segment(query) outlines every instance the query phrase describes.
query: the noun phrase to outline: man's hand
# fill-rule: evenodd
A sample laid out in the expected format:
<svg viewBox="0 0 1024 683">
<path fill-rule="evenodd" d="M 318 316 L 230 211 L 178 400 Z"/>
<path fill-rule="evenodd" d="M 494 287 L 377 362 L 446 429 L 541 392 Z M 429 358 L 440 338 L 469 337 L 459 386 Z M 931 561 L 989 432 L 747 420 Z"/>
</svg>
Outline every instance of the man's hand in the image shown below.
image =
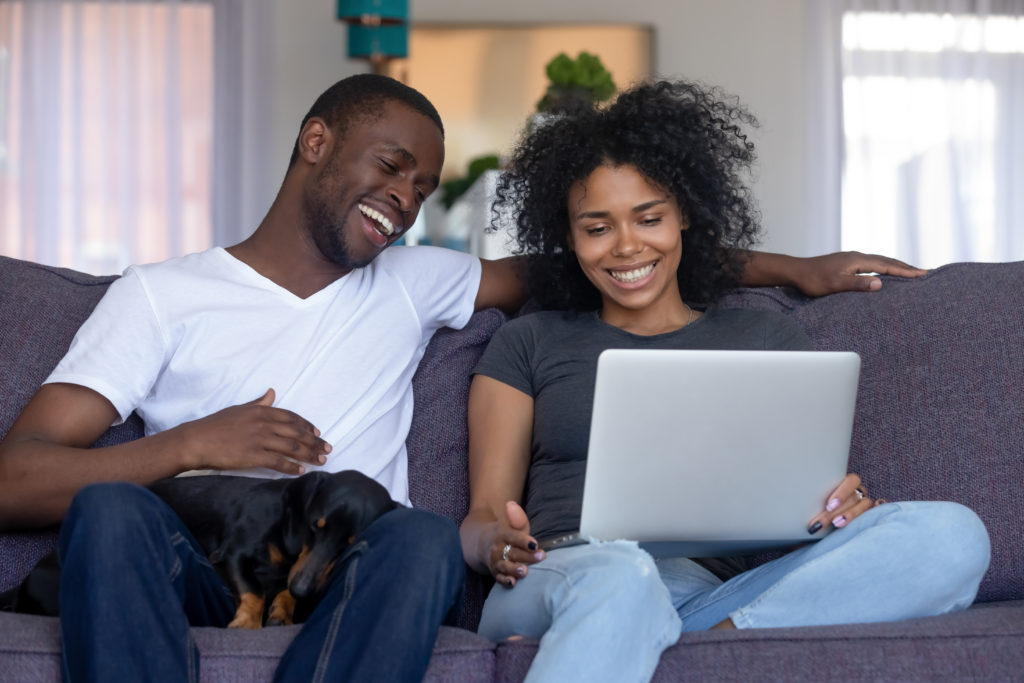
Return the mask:
<svg viewBox="0 0 1024 683">
<path fill-rule="evenodd" d="M 322 465 L 331 449 L 331 445 L 321 439 L 319 430 L 296 413 L 273 406 L 275 391 L 270 388 L 264 395 L 248 403 L 226 408 L 211 415 L 177 427 L 183 439 L 190 469 L 212 469 L 223 470 L 262 467 L 293 475 L 301 475 L 305 470 L 303 463 Z"/>
<path fill-rule="evenodd" d="M 878 255 L 849 251 L 799 259 L 793 275 L 793 284 L 806 295 L 815 297 L 843 291 L 874 291 L 882 288 L 882 279 L 869 274 L 884 274 L 911 278 L 924 275 L 927 271 L 909 265 L 899 260 Z"/>
<path fill-rule="evenodd" d="M 741 283 L 748 287 L 765 286 L 792 286 L 809 296 L 817 297 L 844 291 L 875 291 L 882 287 L 881 279 L 871 274 L 875 273 L 905 277 L 917 277 L 927 272 L 898 260 L 882 256 L 850 251 L 805 258 L 762 252 L 748 252 L 744 254 L 746 260 Z"/>
</svg>

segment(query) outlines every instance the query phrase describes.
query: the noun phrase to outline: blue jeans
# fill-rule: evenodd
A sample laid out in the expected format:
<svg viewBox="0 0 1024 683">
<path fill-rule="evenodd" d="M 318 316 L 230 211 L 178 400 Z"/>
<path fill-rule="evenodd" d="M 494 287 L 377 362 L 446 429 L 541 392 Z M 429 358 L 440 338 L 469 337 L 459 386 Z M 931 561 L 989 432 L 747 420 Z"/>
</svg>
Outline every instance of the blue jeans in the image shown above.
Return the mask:
<svg viewBox="0 0 1024 683">
<path fill-rule="evenodd" d="M 157 497 L 144 488 L 123 482 L 88 486 L 75 497 L 62 526 L 59 547 L 62 569 L 60 598 L 64 680 L 100 681 L 198 681 L 199 655 L 189 626 L 225 626 L 235 614 L 235 600 L 179 518 Z M 440 624 L 458 596 L 464 579 L 464 566 L 456 526 L 448 520 L 424 511 L 403 508 L 387 513 L 362 534 L 333 569 L 327 591 L 300 630 L 279 663 L 275 681 L 364 680 L 420 681 L 427 669 Z"/>
<path fill-rule="evenodd" d="M 705 630 L 730 617 L 737 628 L 752 628 L 893 621 L 966 609 L 973 601 L 989 561 L 989 538 L 981 521 L 971 510 L 951 502 L 889 503 L 872 509 L 823 539 L 723 582 L 698 564 L 686 558 L 655 560 L 631 542 L 596 543 L 552 551 L 544 561 L 530 567 L 528 574 L 511 589 L 496 584 L 487 599 L 478 631 L 495 642 L 517 634 L 540 638 L 540 648 L 530 670 L 527 681 L 589 680 L 646 681 L 652 676 L 662 652 L 676 641 L 681 631 Z"/>
</svg>

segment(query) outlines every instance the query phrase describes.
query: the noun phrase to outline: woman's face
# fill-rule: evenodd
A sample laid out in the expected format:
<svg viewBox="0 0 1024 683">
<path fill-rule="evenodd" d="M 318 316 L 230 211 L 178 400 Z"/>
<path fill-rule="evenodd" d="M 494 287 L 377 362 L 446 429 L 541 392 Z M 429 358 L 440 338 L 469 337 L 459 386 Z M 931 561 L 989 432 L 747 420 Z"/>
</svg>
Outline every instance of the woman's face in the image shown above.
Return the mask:
<svg viewBox="0 0 1024 683">
<path fill-rule="evenodd" d="M 601 165 L 584 180 L 576 183 L 570 189 L 568 199 L 569 225 L 569 242 L 583 271 L 603 297 L 602 317 L 613 324 L 615 316 L 666 313 L 679 308 L 682 303 L 676 274 L 682 256 L 682 231 L 688 227 L 674 198 L 631 165 L 613 166 Z"/>
</svg>

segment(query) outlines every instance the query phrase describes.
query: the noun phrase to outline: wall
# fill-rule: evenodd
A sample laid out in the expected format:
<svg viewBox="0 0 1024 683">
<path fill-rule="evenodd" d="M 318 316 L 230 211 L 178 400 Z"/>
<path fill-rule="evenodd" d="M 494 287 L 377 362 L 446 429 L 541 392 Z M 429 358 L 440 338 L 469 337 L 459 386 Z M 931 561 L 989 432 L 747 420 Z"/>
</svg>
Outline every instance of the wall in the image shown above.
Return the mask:
<svg viewBox="0 0 1024 683">
<path fill-rule="evenodd" d="M 814 254 L 832 246 L 812 226 L 805 189 L 808 184 L 805 58 L 804 37 L 808 0 L 631 0 L 627 2 L 596 0 L 517 0 L 513 2 L 475 2 L 471 0 L 409 0 L 413 21 L 458 23 L 613 22 L 645 23 L 654 26 L 654 70 L 664 76 L 678 75 L 718 85 L 740 96 L 763 124 L 756 137 L 760 160 L 755 190 L 763 213 L 764 249 L 800 255 Z M 367 70 L 364 64 L 344 58 L 344 27 L 333 20 L 333 3 L 328 0 L 275 0 L 274 79 L 277 92 L 273 105 L 272 158 L 281 160 L 272 170 L 275 188 L 280 180 L 301 118 L 317 94 L 340 77 Z"/>
</svg>

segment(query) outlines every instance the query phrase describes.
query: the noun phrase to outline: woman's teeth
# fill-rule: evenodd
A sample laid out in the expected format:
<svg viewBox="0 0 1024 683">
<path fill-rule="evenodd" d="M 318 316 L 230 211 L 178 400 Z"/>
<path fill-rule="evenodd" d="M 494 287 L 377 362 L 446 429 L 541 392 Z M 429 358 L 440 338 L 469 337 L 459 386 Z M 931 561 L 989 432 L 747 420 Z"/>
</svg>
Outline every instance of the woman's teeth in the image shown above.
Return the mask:
<svg viewBox="0 0 1024 683">
<path fill-rule="evenodd" d="M 613 270 L 609 271 L 612 277 L 617 280 L 626 283 L 630 283 L 635 282 L 647 276 L 653 269 L 655 264 L 653 263 L 633 270 L 623 271 L 619 271 Z"/>
<path fill-rule="evenodd" d="M 359 211 L 375 222 L 378 231 L 387 236 L 392 236 L 395 232 L 394 227 L 389 219 L 379 212 L 365 205 L 358 204 Z"/>
</svg>

